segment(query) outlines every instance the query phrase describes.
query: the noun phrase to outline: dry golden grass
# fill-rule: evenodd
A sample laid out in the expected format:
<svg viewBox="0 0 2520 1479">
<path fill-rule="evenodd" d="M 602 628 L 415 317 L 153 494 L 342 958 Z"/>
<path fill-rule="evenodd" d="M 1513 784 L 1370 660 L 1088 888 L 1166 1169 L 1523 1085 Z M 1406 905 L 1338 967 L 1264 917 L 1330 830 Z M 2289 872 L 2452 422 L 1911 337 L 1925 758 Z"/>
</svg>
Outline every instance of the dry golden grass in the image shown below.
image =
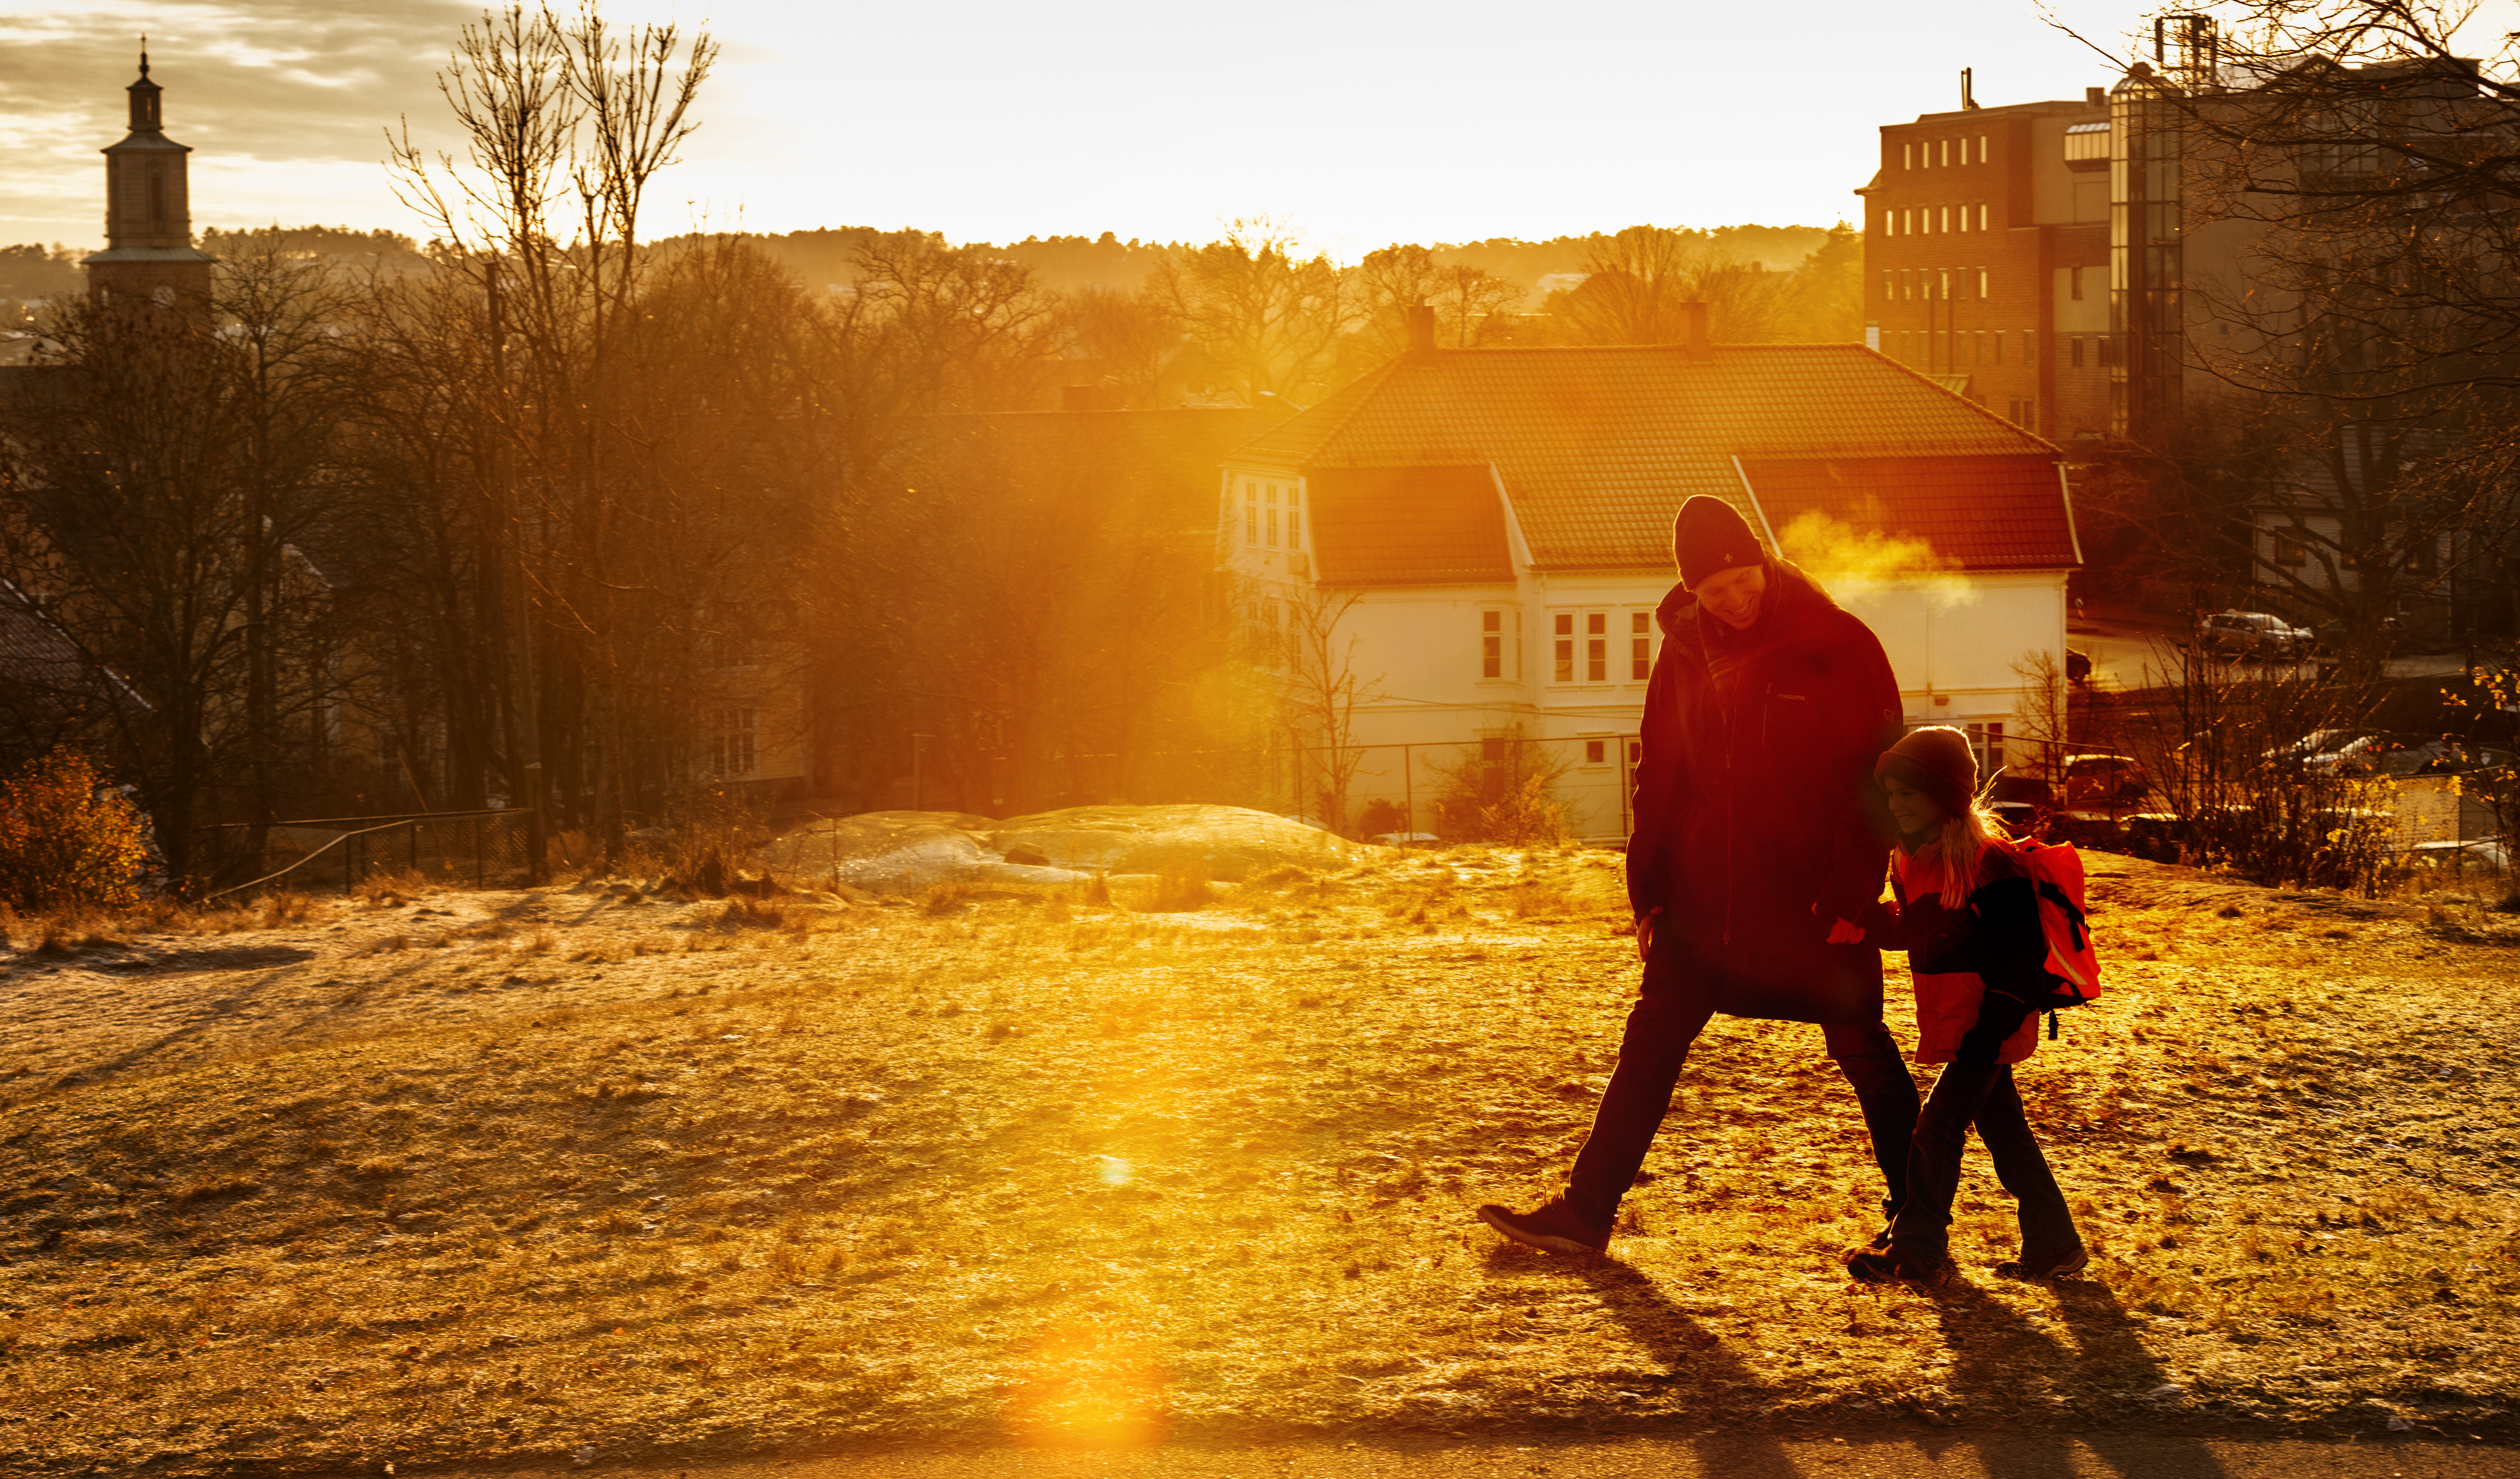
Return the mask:
<svg viewBox="0 0 2520 1479">
<path fill-rule="evenodd" d="M 1502 1246 L 1467 1216 L 1475 1201 L 1535 1197 L 1561 1174 L 1610 1065 L 1633 974 L 1614 858 L 1468 848 L 1316 877 L 1273 874 L 1173 913 L 1050 895 L 875 910 L 808 900 L 678 904 L 578 890 L 309 903 L 296 922 L 199 945 L 175 928 L 9 964 L 0 1097 L 0 1454 L 14 1472 L 80 1470 L 156 1455 L 158 1471 L 700 1452 L 860 1433 L 939 1438 L 1372 1428 L 1448 1430 L 1933 1420 L 2042 1425 L 2182 1422 L 2502 1431 L 2514 1397 L 2515 1139 L 2498 1043 L 2514 973 L 2510 922 L 2454 904 L 2443 918 L 2117 864 L 2095 884 L 2115 983 L 2022 1073 L 2034 1112 L 2099 1256 L 2093 1278 L 2049 1289 L 1996 1283 L 1982 1268 L 2010 1251 L 2009 1211 L 1974 1151 L 1955 1241 L 1969 1274 L 1938 1289 L 1848 1287 L 1833 1255 L 1872 1232 L 1876 1189 L 1851 1101 L 1807 1027 L 1720 1021 L 1701 1045 L 1610 1260 L 1552 1260 Z"/>
</svg>

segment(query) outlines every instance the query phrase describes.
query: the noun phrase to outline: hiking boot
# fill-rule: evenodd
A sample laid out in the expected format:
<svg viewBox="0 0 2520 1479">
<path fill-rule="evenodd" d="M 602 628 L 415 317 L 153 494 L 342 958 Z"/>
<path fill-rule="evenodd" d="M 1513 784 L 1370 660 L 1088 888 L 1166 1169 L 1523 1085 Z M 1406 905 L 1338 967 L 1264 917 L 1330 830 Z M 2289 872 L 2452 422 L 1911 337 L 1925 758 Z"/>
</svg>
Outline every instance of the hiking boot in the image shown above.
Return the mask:
<svg viewBox="0 0 2520 1479">
<path fill-rule="evenodd" d="M 1855 1281 L 1877 1284 L 1897 1282 L 1931 1283 L 1951 1266 L 1948 1255 L 1938 1256 L 1929 1264 L 1892 1250 L 1877 1251 L 1868 1247 L 1850 1250 L 1843 1260 L 1848 1277 Z"/>
<path fill-rule="evenodd" d="M 1612 1232 L 1611 1227 L 1591 1224 L 1578 1215 L 1560 1194 L 1529 1213 L 1517 1214 L 1499 1204 L 1484 1204 L 1475 1211 L 1480 1220 L 1506 1237 L 1528 1246 L 1553 1252 L 1576 1254 L 1598 1254 L 1606 1251 Z"/>
<path fill-rule="evenodd" d="M 2078 1247 L 2067 1256 L 2037 1261 L 2017 1260 L 1999 1263 L 1993 1271 L 1997 1277 L 2023 1281 L 2044 1281 L 2059 1277 L 2075 1277 L 2086 1272 L 2090 1261 L 2088 1251 Z"/>
</svg>

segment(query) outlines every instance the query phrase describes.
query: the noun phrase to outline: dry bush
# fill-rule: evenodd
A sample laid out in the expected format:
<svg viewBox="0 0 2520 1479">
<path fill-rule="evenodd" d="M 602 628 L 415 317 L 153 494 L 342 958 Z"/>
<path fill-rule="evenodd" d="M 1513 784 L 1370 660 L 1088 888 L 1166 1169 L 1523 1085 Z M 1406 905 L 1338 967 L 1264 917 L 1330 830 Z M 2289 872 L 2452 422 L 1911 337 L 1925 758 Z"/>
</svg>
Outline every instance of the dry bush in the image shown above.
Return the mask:
<svg viewBox="0 0 2520 1479">
<path fill-rule="evenodd" d="M 0 783 L 0 899 L 18 910 L 44 911 L 66 908 L 119 908 L 138 901 L 137 882 L 148 863 L 144 819 L 134 807 L 105 782 L 87 756 L 66 746 L 26 765 L 15 778 Z"/>
<path fill-rule="evenodd" d="M 702 897 L 723 897 L 742 879 L 742 870 L 766 834 L 761 806 L 745 794 L 733 788 L 717 787 L 695 793 L 682 804 L 663 846 L 663 864 L 673 883 Z"/>
<path fill-rule="evenodd" d="M 788 927 L 789 917 L 786 907 L 778 900 L 738 897 L 729 901 L 710 923 L 710 927 L 720 929 L 756 928 L 777 929 Z M 801 927 L 806 918 L 800 913 L 796 918 L 797 926 Z"/>
<path fill-rule="evenodd" d="M 430 884 L 420 874 L 410 869 L 373 873 L 361 879 L 352 891 L 352 896 L 373 907 L 401 907 L 427 891 Z"/>
<path fill-rule="evenodd" d="M 1163 913 L 1192 912 L 1203 909 L 1215 900 L 1216 894 L 1202 865 L 1172 865 L 1157 874 L 1151 895 L 1140 908 L 1142 912 Z"/>
<path fill-rule="evenodd" d="M 36 921 L 34 952 L 40 955 L 58 957 L 72 955 L 82 950 L 112 946 L 122 943 L 109 932 L 111 925 L 105 918 L 91 911 L 82 910 L 39 918 Z"/>
<path fill-rule="evenodd" d="M 580 873 L 590 869 L 597 861 L 597 851 L 589 834 L 581 829 L 570 829 L 560 831 L 547 838 L 548 855 L 553 869 L 559 872 Z"/>
<path fill-rule="evenodd" d="M 257 914 L 256 928 L 273 929 L 303 922 L 312 911 L 313 901 L 303 894 L 286 887 L 277 889 L 261 898 Z"/>
<path fill-rule="evenodd" d="M 1510 912 L 1515 919 L 1553 918 L 1576 912 L 1580 906 L 1558 878 L 1523 877 L 1515 880 L 1508 886 L 1508 895 Z"/>
</svg>

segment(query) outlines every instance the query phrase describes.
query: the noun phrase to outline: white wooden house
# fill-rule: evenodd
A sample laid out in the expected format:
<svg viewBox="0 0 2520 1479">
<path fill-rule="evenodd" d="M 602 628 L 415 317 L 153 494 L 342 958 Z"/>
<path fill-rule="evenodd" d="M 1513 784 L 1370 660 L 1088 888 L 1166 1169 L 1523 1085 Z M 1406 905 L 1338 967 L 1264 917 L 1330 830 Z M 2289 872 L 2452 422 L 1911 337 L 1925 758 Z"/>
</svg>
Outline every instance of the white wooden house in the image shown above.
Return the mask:
<svg viewBox="0 0 2520 1479">
<path fill-rule="evenodd" d="M 1651 613 L 1675 582 L 1670 523 L 1684 499 L 1703 492 L 1731 500 L 1771 544 L 1797 548 L 1796 519 L 1833 518 L 1848 559 L 1816 561 L 1815 574 L 1880 635 L 1901 683 L 1909 722 L 1964 725 L 1996 765 L 2028 717 L 2021 665 L 2041 654 L 2063 667 L 2068 571 L 2081 562 L 2058 449 L 1863 345 L 1720 345 L 1438 350 L 1423 342 L 1230 455 L 1223 469 L 1220 552 L 1263 650 L 1307 608 L 1339 616 L 1332 652 L 1368 690 L 1347 739 L 1367 748 L 1347 796 L 1348 823 L 1370 799 L 1409 802 L 1412 825 L 1424 829 L 1432 766 L 1478 740 L 1539 740 L 1571 767 L 1557 784 L 1579 834 L 1610 836 L 1626 829 L 1627 770 L 1659 635 Z M 1287 803 L 1314 811 L 1313 789 L 1296 786 Z"/>
</svg>

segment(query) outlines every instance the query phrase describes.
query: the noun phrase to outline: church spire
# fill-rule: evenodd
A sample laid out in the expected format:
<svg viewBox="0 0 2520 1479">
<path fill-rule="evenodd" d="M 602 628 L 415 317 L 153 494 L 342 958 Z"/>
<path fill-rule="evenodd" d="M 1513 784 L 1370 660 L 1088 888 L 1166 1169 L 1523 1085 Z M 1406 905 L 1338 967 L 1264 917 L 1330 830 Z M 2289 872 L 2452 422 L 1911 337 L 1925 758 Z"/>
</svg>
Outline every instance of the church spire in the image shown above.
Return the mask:
<svg viewBox="0 0 2520 1479">
<path fill-rule="evenodd" d="M 144 33 L 141 42 L 138 79 L 129 85 L 129 128 L 132 133 L 158 133 L 162 127 L 161 105 L 162 88 L 150 79 L 150 68 Z"/>
<path fill-rule="evenodd" d="M 139 77 L 129 85 L 129 134 L 104 151 L 108 167 L 106 227 L 109 248 L 86 258 L 91 291 L 101 295 L 208 302 L 212 258 L 193 247 L 189 213 L 188 148 L 168 139 L 162 131 L 162 88 L 153 80 L 143 36 Z"/>
</svg>

